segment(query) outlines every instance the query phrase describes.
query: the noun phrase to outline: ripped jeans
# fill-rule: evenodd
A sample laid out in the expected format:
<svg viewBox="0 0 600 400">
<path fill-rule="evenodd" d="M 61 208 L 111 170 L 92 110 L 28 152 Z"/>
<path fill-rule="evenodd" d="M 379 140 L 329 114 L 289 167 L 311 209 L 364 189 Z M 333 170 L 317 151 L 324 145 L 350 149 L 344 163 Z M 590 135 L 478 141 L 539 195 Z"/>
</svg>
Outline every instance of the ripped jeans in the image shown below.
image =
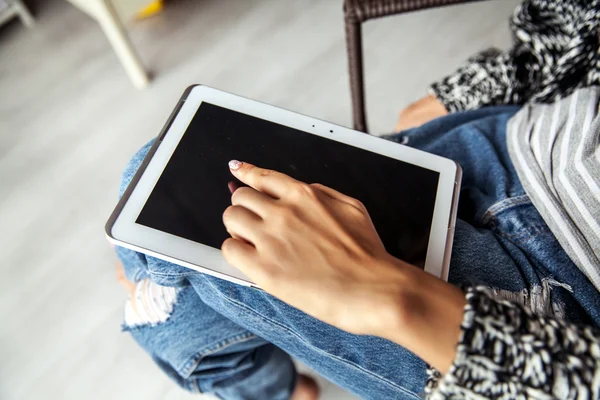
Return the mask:
<svg viewBox="0 0 600 400">
<path fill-rule="evenodd" d="M 295 385 L 296 373 L 291 357 L 295 357 L 331 381 L 365 399 L 415 399 L 420 397 L 426 380 L 426 365 L 418 357 L 394 343 L 375 337 L 351 335 L 315 319 L 259 290 L 240 286 L 119 247 L 117 252 L 125 268 L 127 278 L 137 283 L 136 294 L 127 302 L 124 327 L 170 377 L 188 391 L 213 393 L 223 399 L 288 399 Z M 464 174 L 449 279 L 455 285 L 483 284 L 494 289 L 498 296 L 523 303 L 540 313 L 561 316 L 575 322 L 600 325 L 600 295 L 564 252 L 523 190 L 507 153 L 505 132 L 507 120 L 517 111 L 515 107 L 496 107 L 451 115 L 388 138 L 417 148 L 456 160 L 461 164 Z M 134 156 L 124 173 L 121 194 L 149 149 L 149 143 Z"/>
</svg>

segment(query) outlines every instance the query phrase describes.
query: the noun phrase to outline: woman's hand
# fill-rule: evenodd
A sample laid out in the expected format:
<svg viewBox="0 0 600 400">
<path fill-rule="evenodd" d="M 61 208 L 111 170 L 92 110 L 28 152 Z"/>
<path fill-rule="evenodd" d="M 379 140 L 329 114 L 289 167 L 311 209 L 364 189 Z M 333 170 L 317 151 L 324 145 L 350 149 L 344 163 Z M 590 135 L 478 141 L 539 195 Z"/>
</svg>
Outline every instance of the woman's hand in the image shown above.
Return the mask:
<svg viewBox="0 0 600 400">
<path fill-rule="evenodd" d="M 433 330 L 430 335 L 437 341 L 447 333 L 440 333 L 438 323 L 427 320 L 445 315 L 452 315 L 449 332 L 450 351 L 433 350 L 444 356 L 453 357 L 464 301 L 460 291 L 387 253 L 364 206 L 358 201 L 323 185 L 303 183 L 281 173 L 256 167 L 250 164 L 232 161 L 229 165 L 234 176 L 249 186 L 237 189 L 232 196 L 232 205 L 223 214 L 224 224 L 232 237 L 223 243 L 222 250 L 227 261 L 242 271 L 263 289 L 293 306 L 319 319 L 352 333 L 378 335 L 395 341 L 414 351 L 424 333 L 420 332 L 414 337 L 413 331 L 422 329 Z M 457 307 L 451 313 L 445 304 L 453 301 Z M 437 295 L 427 295 L 432 289 Z"/>
</svg>

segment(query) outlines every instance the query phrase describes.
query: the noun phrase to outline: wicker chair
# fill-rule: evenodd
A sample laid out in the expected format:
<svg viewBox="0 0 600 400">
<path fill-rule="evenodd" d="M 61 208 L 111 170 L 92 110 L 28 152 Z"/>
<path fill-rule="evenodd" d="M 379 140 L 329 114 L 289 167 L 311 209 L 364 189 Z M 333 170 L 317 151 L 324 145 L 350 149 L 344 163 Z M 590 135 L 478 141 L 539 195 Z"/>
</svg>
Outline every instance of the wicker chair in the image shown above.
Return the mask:
<svg viewBox="0 0 600 400">
<path fill-rule="evenodd" d="M 364 81 L 361 24 L 368 20 L 386 16 L 437 7 L 472 2 L 482 0 L 344 0 L 344 10 L 348 59 L 353 112 L 353 123 L 354 129 L 367 133 L 367 125 L 365 107 Z"/>
</svg>

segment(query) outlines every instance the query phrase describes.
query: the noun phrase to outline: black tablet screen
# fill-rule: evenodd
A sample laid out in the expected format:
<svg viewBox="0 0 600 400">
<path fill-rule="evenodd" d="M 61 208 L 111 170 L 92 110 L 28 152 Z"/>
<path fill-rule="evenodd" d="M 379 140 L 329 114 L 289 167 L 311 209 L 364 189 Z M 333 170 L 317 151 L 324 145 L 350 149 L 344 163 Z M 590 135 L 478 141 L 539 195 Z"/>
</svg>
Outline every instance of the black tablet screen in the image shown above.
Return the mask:
<svg viewBox="0 0 600 400">
<path fill-rule="evenodd" d="M 170 159 L 137 219 L 137 223 L 219 249 L 228 235 L 222 223 L 222 213 L 230 204 L 231 194 L 227 185 L 234 180 L 228 168 L 228 160 L 235 159 L 249 162 L 262 167 L 276 170 L 308 183 L 320 183 L 363 201 L 387 250 L 393 255 L 406 261 L 422 266 L 426 255 L 437 189 L 439 173 L 384 156 L 208 103 L 202 103 Z"/>
</svg>

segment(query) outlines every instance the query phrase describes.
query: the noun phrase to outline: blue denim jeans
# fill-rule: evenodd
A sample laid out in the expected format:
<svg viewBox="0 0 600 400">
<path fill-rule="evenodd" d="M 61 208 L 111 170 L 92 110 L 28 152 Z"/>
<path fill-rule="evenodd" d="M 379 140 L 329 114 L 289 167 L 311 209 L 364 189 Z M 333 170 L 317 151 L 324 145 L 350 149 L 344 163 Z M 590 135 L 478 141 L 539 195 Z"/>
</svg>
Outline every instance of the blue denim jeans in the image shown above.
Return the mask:
<svg viewBox="0 0 600 400">
<path fill-rule="evenodd" d="M 335 383 L 365 399 L 418 399 L 426 381 L 426 364 L 416 356 L 398 345 L 377 337 L 352 335 L 317 320 L 259 290 L 240 286 L 119 247 L 117 251 L 130 280 L 137 282 L 150 281 L 156 285 L 176 288 L 174 298 L 166 305 L 164 299 L 154 299 L 163 312 L 164 318 L 140 317 L 126 320 L 124 327 L 170 377 L 190 391 L 211 392 L 224 399 L 288 399 L 295 384 L 296 374 L 291 355 Z M 461 164 L 464 174 L 450 270 L 449 281 L 457 285 L 481 284 L 492 288 L 498 296 L 524 303 L 538 311 L 563 316 L 571 321 L 600 325 L 600 296 L 594 287 L 570 260 L 524 192 L 507 153 L 505 133 L 507 120 L 517 111 L 515 107 L 496 107 L 451 115 L 388 138 L 417 148 L 456 160 Z M 123 176 L 121 194 L 150 148 L 148 143 L 132 159 Z"/>
</svg>

